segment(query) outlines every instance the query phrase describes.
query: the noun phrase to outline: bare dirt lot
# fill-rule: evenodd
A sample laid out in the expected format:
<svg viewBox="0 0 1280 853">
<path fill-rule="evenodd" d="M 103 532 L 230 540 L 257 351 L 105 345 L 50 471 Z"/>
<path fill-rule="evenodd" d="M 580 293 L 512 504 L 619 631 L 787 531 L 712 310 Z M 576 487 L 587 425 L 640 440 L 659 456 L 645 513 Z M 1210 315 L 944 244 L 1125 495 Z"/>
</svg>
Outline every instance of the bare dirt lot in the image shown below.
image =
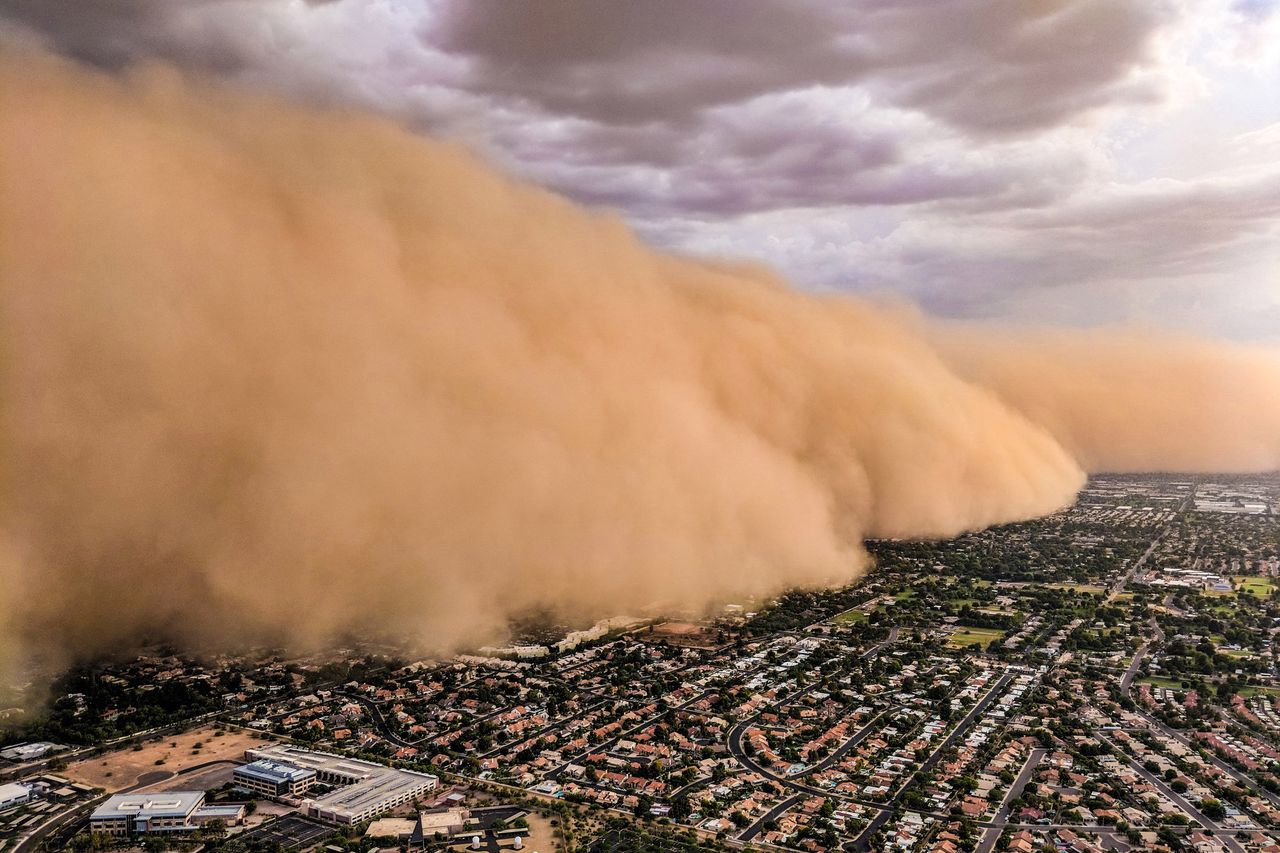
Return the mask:
<svg viewBox="0 0 1280 853">
<path fill-rule="evenodd" d="M 555 832 L 549 819 L 540 815 L 532 814 L 527 818 L 531 832 L 524 842 L 525 849 L 539 851 L 559 851 L 564 849 L 555 836 Z"/>
<path fill-rule="evenodd" d="M 264 745 L 262 741 L 242 732 L 228 731 L 218 738 L 212 728 L 207 727 L 141 744 L 141 749 L 130 747 L 70 764 L 62 774 L 74 780 L 115 792 L 135 786 L 140 782 L 151 783 L 163 782 L 186 769 L 221 760 L 243 760 L 245 749 Z M 196 743 L 203 744 L 199 750 L 194 749 Z"/>
<path fill-rule="evenodd" d="M 699 625 L 685 622 L 670 621 L 653 626 L 637 635 L 637 639 L 653 642 L 665 642 L 672 645 L 696 648 L 711 649 L 717 647 L 715 632 Z"/>
</svg>

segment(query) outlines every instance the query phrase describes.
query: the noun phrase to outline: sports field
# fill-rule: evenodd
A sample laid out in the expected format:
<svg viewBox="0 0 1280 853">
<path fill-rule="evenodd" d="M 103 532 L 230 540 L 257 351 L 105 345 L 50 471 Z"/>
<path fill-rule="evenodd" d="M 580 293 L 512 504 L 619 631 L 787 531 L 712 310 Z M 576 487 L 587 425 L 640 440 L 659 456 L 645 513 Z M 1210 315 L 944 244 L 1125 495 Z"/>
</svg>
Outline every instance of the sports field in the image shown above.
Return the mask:
<svg viewBox="0 0 1280 853">
<path fill-rule="evenodd" d="M 863 623 L 868 620 L 868 614 L 856 608 L 854 608 L 839 614 L 831 620 L 837 624 L 854 624 Z"/>
<path fill-rule="evenodd" d="M 1232 577 L 1232 582 L 1240 588 L 1240 592 L 1258 597 L 1269 597 L 1271 593 L 1276 587 L 1274 580 L 1268 577 L 1259 575 L 1245 575 Z"/>
<path fill-rule="evenodd" d="M 947 640 L 948 645 L 959 648 L 969 646 L 977 643 L 985 649 L 993 642 L 1004 637 L 1005 632 L 997 629 L 979 628 L 964 626 L 957 626 Z"/>
</svg>

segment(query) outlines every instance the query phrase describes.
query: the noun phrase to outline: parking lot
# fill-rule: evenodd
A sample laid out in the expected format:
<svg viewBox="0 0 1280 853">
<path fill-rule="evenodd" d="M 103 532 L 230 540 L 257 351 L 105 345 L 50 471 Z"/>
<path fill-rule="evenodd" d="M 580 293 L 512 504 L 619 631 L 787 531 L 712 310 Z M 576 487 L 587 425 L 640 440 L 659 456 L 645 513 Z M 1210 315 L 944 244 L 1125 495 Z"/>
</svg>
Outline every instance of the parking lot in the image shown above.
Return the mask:
<svg viewBox="0 0 1280 853">
<path fill-rule="evenodd" d="M 262 824 L 237 836 L 241 841 L 268 844 L 276 841 L 286 850 L 300 850 L 314 844 L 333 831 L 331 827 L 295 814 L 290 814 Z"/>
</svg>

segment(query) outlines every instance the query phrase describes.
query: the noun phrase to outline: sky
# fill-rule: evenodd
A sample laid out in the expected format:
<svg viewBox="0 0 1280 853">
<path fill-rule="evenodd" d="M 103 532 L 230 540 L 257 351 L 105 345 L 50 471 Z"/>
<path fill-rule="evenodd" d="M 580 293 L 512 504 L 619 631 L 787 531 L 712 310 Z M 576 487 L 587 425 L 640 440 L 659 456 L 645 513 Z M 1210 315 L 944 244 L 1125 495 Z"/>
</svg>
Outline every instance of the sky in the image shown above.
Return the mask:
<svg viewBox="0 0 1280 853">
<path fill-rule="evenodd" d="M 425 134 L 459 142 L 507 170 L 595 207 L 615 211 L 653 244 L 682 253 L 760 260 L 807 289 L 904 297 L 940 316 L 1052 324 L 1169 326 L 1217 336 L 1274 341 L 1280 334 L 1280 0 L 699 0 L 456 0 L 0 0 L 0 31 L 6 41 L 36 44 L 110 69 L 151 61 L 312 102 L 379 110 Z"/>
</svg>

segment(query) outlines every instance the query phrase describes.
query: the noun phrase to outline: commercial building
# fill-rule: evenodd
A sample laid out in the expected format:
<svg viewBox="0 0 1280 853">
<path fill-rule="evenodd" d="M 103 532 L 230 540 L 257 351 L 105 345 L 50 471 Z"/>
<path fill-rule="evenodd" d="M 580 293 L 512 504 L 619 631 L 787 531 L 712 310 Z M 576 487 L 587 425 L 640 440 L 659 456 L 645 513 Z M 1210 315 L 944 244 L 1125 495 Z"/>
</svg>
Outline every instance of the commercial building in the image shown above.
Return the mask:
<svg viewBox="0 0 1280 853">
<path fill-rule="evenodd" d="M 421 835 L 425 841 L 451 838 L 461 835 L 466 831 L 470 817 L 470 812 L 464 808 L 446 808 L 421 812 L 419 818 L 419 824 Z"/>
<path fill-rule="evenodd" d="M 233 771 L 233 781 L 239 787 L 271 799 L 296 798 L 306 792 L 318 778 L 316 772 L 312 769 L 270 759 L 260 759 L 249 764 L 238 767 Z"/>
<path fill-rule="evenodd" d="M 12 745 L 0 750 L 0 758 L 15 762 L 24 762 L 42 758 L 51 753 L 63 750 L 67 748 L 55 743 L 43 742 L 29 742 Z"/>
<path fill-rule="evenodd" d="M 0 785 L 0 812 L 29 802 L 32 798 L 32 789 L 26 785 L 14 783 Z"/>
<path fill-rule="evenodd" d="M 375 763 L 333 754 L 300 749 L 284 744 L 246 751 L 246 757 L 254 762 L 266 760 L 315 772 L 315 781 L 328 785 L 339 786 L 336 790 L 304 802 L 305 811 L 310 816 L 333 823 L 354 824 L 373 818 L 393 808 L 412 801 L 437 787 L 440 781 L 433 775 L 388 767 Z"/>
<path fill-rule="evenodd" d="M 205 793 L 200 791 L 172 791 L 114 795 L 94 811 L 89 819 L 92 832 L 117 836 L 159 834 L 179 834 L 193 831 L 214 820 L 220 820 L 227 825 L 240 824 L 244 817 L 244 804 L 204 804 Z"/>
</svg>

